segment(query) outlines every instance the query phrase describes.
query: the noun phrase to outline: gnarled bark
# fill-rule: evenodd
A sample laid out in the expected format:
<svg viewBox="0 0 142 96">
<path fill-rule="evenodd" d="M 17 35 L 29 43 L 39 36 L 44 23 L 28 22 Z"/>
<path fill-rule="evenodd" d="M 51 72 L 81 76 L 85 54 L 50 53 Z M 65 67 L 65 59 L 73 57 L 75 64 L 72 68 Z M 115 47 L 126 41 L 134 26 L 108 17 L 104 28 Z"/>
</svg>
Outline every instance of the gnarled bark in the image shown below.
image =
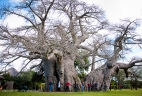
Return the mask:
<svg viewBox="0 0 142 96">
<path fill-rule="evenodd" d="M 94 84 L 97 82 L 98 84 L 98 88 L 97 86 L 98 90 L 102 90 L 103 90 L 103 88 L 104 86 L 102 85 L 106 84 L 108 89 L 111 79 L 111 74 L 112 64 L 110 62 L 106 62 L 104 65 L 94 70 L 93 70 L 86 76 L 85 81 L 87 85 L 89 83 L 93 85 Z"/>
<path fill-rule="evenodd" d="M 56 86 L 59 81 L 60 81 L 61 85 L 61 91 L 64 91 L 65 86 L 65 82 L 67 82 L 67 81 L 71 83 L 71 90 L 73 90 L 73 85 L 75 81 L 79 83 L 81 86 L 81 82 L 78 76 L 77 77 L 77 73 L 74 66 L 74 58 L 67 54 L 66 54 L 64 58 L 60 51 L 56 51 L 58 50 L 54 51 L 53 50 L 53 54 L 52 52 L 48 57 L 43 59 L 43 65 L 42 65 L 44 70 L 44 74 L 46 86 L 46 90 L 49 90 L 49 81 L 52 81 L 50 80 L 54 81 L 54 88 L 56 91 L 57 87 L 58 86 Z"/>
</svg>

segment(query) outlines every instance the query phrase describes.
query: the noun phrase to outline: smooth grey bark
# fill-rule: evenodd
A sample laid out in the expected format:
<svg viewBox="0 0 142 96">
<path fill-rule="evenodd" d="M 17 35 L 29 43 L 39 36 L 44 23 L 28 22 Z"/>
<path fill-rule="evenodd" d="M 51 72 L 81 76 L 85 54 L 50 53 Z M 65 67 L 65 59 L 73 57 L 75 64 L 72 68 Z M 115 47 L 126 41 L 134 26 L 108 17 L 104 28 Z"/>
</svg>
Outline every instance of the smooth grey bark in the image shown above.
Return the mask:
<svg viewBox="0 0 142 96">
<path fill-rule="evenodd" d="M 54 81 L 54 90 L 58 89 L 57 88 L 57 86 L 56 86 L 59 81 L 60 81 L 61 85 L 61 91 L 64 91 L 65 86 L 65 82 L 67 82 L 67 81 L 71 83 L 70 91 L 71 90 L 73 90 L 73 85 L 75 81 L 79 83 L 80 86 L 81 84 L 81 82 L 78 76 L 77 77 L 77 73 L 74 66 L 74 58 L 67 54 L 66 54 L 64 58 L 63 55 L 60 54 L 60 56 L 58 51 L 58 53 L 54 52 L 53 53 L 53 54 L 49 56 L 47 57 L 49 58 L 45 58 L 44 57 L 42 66 L 44 70 L 45 84 L 46 85 L 45 88 L 47 90 L 49 90 L 49 81 L 52 81 L 50 80 Z"/>
<path fill-rule="evenodd" d="M 91 83 L 89 84 L 93 84 L 91 85 L 95 84 L 97 81 L 98 85 L 97 89 L 99 90 L 103 90 L 104 84 L 108 85 L 107 86 L 107 90 L 108 89 L 111 79 L 111 73 L 112 65 L 108 62 L 107 61 L 104 65 L 96 69 L 91 71 L 86 77 L 85 80 L 86 84 Z"/>
</svg>

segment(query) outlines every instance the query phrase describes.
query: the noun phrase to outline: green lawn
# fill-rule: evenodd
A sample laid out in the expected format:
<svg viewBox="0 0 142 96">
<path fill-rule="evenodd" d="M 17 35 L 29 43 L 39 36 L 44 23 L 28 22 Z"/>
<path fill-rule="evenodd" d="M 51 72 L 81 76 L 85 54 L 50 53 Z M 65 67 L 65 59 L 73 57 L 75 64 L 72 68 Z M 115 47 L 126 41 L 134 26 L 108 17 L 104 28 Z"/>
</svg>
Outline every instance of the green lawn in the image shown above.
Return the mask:
<svg viewBox="0 0 142 96">
<path fill-rule="evenodd" d="M 142 89 L 134 90 L 129 90 L 131 89 L 127 90 L 126 89 L 121 91 L 119 90 L 114 91 L 114 90 L 106 92 L 10 92 L 2 91 L 0 92 L 0 96 L 142 96 Z"/>
</svg>

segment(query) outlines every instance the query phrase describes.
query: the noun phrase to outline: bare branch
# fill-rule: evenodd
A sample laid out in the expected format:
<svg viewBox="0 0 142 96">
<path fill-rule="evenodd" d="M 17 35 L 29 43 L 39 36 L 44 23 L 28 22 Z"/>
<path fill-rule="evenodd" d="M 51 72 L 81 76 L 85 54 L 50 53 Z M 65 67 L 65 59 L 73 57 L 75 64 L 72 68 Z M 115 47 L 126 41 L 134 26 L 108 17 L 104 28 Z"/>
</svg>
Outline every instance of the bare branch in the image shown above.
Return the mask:
<svg viewBox="0 0 142 96">
<path fill-rule="evenodd" d="M 22 72 L 25 67 L 27 67 L 27 65 L 33 60 L 29 60 L 31 61 L 27 62 L 27 64 L 25 64 L 25 65 L 19 72 L 16 76 L 17 76 Z"/>
<path fill-rule="evenodd" d="M 10 64 L 20 58 L 21 57 L 18 57 L 8 62 L 3 69 L 1 69 L 2 72 L 4 68 L 5 68 Z M 2 63 L 2 62 L 1 61 L 1 63 Z"/>
</svg>

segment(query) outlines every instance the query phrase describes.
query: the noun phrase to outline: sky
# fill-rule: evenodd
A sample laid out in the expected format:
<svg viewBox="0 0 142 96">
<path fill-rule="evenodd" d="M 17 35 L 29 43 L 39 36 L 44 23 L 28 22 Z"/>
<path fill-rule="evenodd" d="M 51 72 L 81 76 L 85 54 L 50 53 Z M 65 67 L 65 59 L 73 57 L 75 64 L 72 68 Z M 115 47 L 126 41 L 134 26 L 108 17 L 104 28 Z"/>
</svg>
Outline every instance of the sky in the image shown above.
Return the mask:
<svg viewBox="0 0 142 96">
<path fill-rule="evenodd" d="M 106 15 L 106 18 L 110 21 L 108 22 L 115 23 L 119 23 L 119 21 L 124 19 L 129 18 L 132 20 L 138 19 L 142 19 L 142 8 L 141 3 L 142 5 L 142 0 L 81 0 L 79 1 L 84 1 L 89 4 L 95 4 L 99 6 L 105 11 Z M 138 51 L 138 47 L 135 46 L 134 49 L 133 51 L 132 49 L 133 55 L 132 53 L 130 54 L 129 55 L 129 59 L 130 59 L 134 56 L 138 57 L 142 57 L 142 53 L 139 49 Z M 141 25 L 136 31 L 142 38 L 142 31 L 141 33 L 142 27 Z M 142 26 L 142 23 L 141 24 Z"/>
<path fill-rule="evenodd" d="M 142 0 L 78 0 L 80 1 L 84 1 L 89 4 L 95 4 L 101 7 L 106 13 L 106 17 L 112 22 L 114 22 L 114 23 L 119 21 L 119 19 L 130 18 L 134 19 L 137 18 L 141 17 L 142 15 L 142 10 L 141 3 L 142 5 Z M 16 2 L 20 0 L 0 0 L 0 4 L 8 4 L 10 2 Z"/>
<path fill-rule="evenodd" d="M 8 0 L 0 0 L 0 4 L 7 4 L 8 2 Z"/>
<path fill-rule="evenodd" d="M 142 8 L 141 3 L 142 5 L 142 0 L 78 0 L 80 1 L 84 1 L 88 4 L 95 4 L 99 6 L 105 11 L 106 17 L 109 21 L 110 22 L 112 23 L 116 23 L 123 19 L 130 18 L 131 20 L 138 19 L 142 18 Z M 12 26 L 12 28 L 20 26 L 25 23 L 24 20 L 16 16 L 11 15 L 13 16 L 8 17 L 6 21 L 11 28 Z M 133 49 L 133 54 L 129 54 L 129 58 L 134 57 L 132 56 L 137 56 L 142 57 L 142 52 L 138 50 L 137 49 L 136 47 L 134 51 Z M 8 4 L 10 2 L 14 3 L 20 0 L 0 0 L 0 5 L 3 4 Z M 140 27 L 136 30 L 138 34 L 140 34 L 141 37 L 142 35 L 142 31 L 141 33 L 142 27 Z M 15 23 L 15 20 L 19 22 L 17 23 Z"/>
<path fill-rule="evenodd" d="M 133 19 L 138 18 L 141 16 L 142 16 L 142 10 L 141 3 L 142 5 L 142 0 L 80 0 L 83 1 L 87 1 L 88 4 L 95 4 L 99 6 L 106 12 L 106 16 L 109 20 L 109 21 L 114 23 L 119 21 L 119 19 L 129 18 Z"/>
<path fill-rule="evenodd" d="M 122 20 L 128 18 L 132 20 L 138 19 L 142 19 L 142 8 L 141 3 L 142 5 L 142 0 L 81 0 L 79 1 L 84 1 L 89 4 L 95 4 L 99 6 L 105 11 L 106 17 L 109 21 L 109 22 L 114 23 L 119 23 L 121 19 Z M 128 54 L 127 58 L 128 62 L 131 58 L 136 57 L 142 57 L 142 50 L 141 52 L 137 46 L 134 46 L 133 51 L 132 49 L 132 53 Z M 139 26 L 139 28 L 135 31 L 142 37 L 142 33 L 141 31 L 142 29 L 142 25 L 140 28 Z M 141 26 L 142 24 L 141 22 Z"/>
<path fill-rule="evenodd" d="M 0 0 L 0 4 L 3 4 L 14 3 L 20 0 Z"/>
</svg>

